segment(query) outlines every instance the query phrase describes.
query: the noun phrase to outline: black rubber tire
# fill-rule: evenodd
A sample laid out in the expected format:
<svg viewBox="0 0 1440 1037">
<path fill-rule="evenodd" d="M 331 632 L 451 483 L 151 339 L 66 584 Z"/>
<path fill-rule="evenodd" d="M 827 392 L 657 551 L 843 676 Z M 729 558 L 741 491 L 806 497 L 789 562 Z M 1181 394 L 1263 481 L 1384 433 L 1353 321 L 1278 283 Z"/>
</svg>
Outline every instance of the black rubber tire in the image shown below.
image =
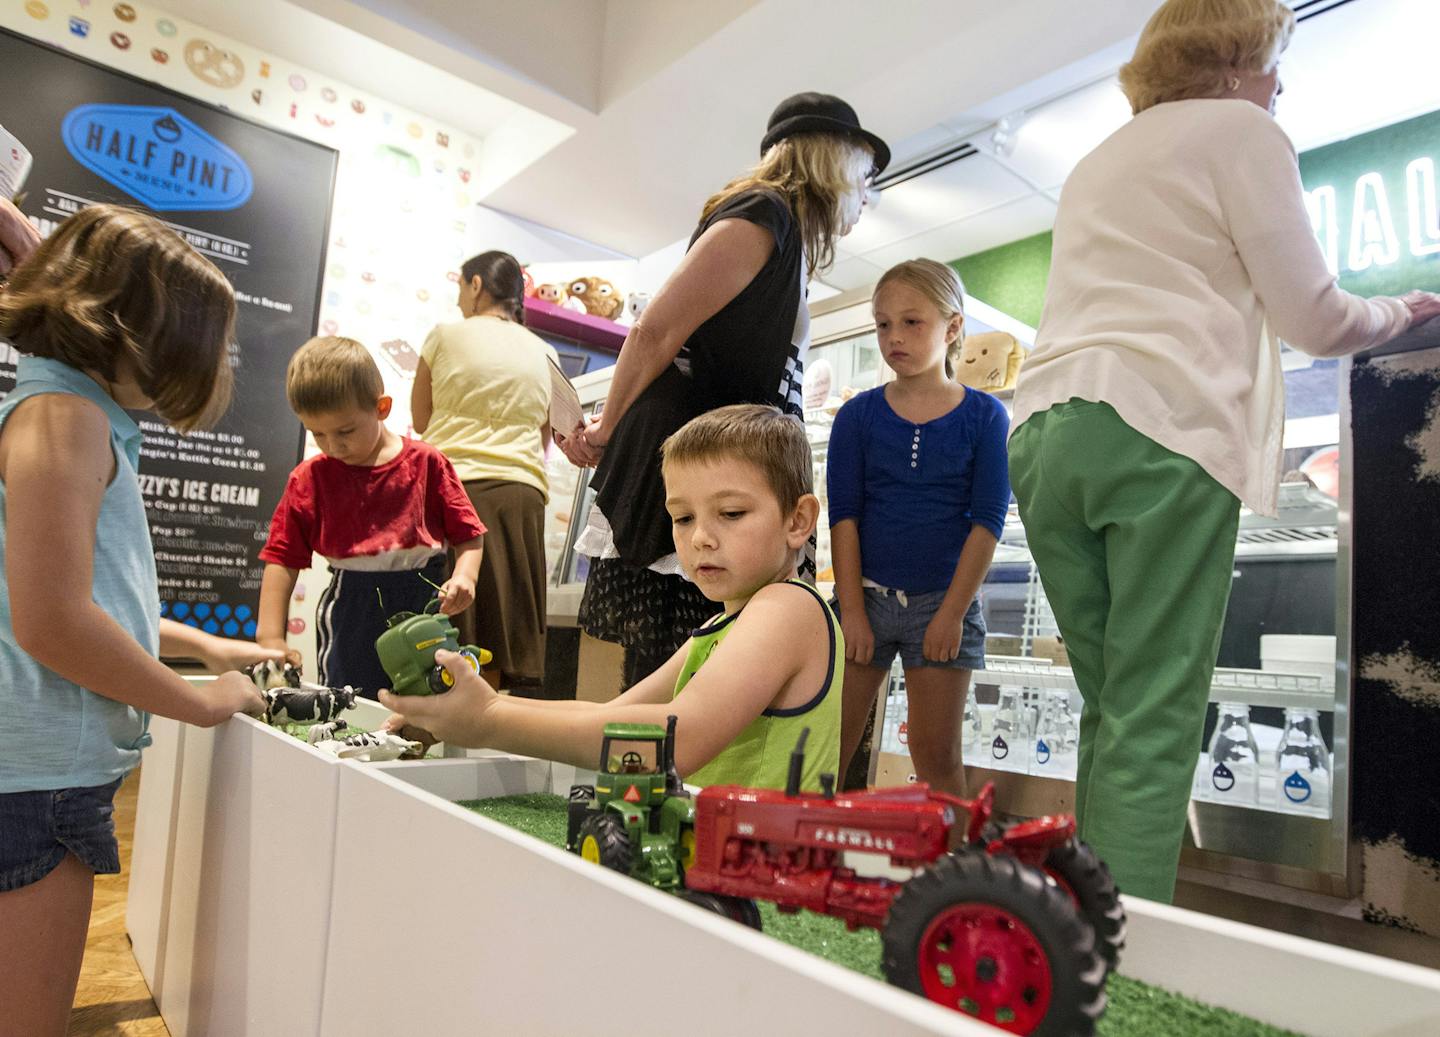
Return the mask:
<svg viewBox="0 0 1440 1037">
<path fill-rule="evenodd" d="M 678 894 L 683 900 L 755 930 L 762 931 L 761 919 L 758 908 L 753 900 L 717 894 L 686 890 L 682 890 Z"/>
<path fill-rule="evenodd" d="M 445 682 L 449 675 L 442 665 L 437 664 L 432 667 L 427 679 L 427 685 L 433 695 L 445 694 L 451 689 Z"/>
<path fill-rule="evenodd" d="M 566 849 L 574 854 L 579 852 L 578 838 L 581 825 L 590 812 L 590 806 L 594 799 L 595 793 L 593 785 L 571 785 L 567 807 L 567 822 Z"/>
<path fill-rule="evenodd" d="M 1058 877 L 1077 902 L 1082 918 L 1089 922 L 1095 931 L 1097 951 L 1105 962 L 1108 972 L 1117 966 L 1126 938 L 1126 915 L 1119 898 L 1117 887 L 1105 864 L 1088 844 L 1076 839 L 1052 850 L 1045 863 L 1045 869 Z"/>
<path fill-rule="evenodd" d="M 1094 932 L 1081 918 L 1071 897 L 1044 873 L 1011 857 L 975 851 L 949 855 L 907 881 L 892 903 L 883 932 L 883 970 L 890 983 L 924 997 L 920 965 L 921 942 L 934 918 L 944 911 L 970 902 L 1003 910 L 1029 929 L 1049 965 L 1051 992 L 1048 1010 L 1030 1032 L 1037 1037 L 1091 1037 L 1106 1005 L 1104 963 L 1094 949 Z M 963 990 L 959 986 L 953 1003 L 945 1006 L 962 1012 Z"/>
<path fill-rule="evenodd" d="M 621 820 L 613 814 L 592 812 L 580 826 L 578 841 L 581 849 L 589 836 L 594 837 L 598 845 L 599 864 L 609 869 L 627 875 L 631 873 L 633 862 L 633 850 L 629 837 Z"/>
</svg>

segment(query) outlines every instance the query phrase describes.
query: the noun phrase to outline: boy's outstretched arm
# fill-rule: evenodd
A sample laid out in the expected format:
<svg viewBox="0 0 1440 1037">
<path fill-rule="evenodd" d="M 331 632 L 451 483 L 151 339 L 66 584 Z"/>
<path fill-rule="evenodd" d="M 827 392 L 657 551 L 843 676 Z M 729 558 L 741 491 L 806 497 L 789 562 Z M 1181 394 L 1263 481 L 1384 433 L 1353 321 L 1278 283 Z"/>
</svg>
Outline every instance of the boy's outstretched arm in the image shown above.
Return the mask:
<svg viewBox="0 0 1440 1037">
<path fill-rule="evenodd" d="M 440 588 L 441 612 L 446 615 L 454 615 L 469 607 L 474 602 L 475 588 L 483 556 L 483 536 L 453 546 L 456 558 L 452 575 Z"/>
<path fill-rule="evenodd" d="M 715 757 L 805 670 L 818 669 L 817 690 L 826 667 L 811 665 L 830 650 L 824 615 L 806 590 L 777 584 L 764 588 L 751 599 L 729 633 L 678 698 L 660 697 L 667 677 L 671 688 L 684 656 L 680 652 L 665 667 L 610 704 L 540 703 L 499 695 L 457 655 L 441 652 L 436 657 L 457 678 L 455 688 L 440 697 L 404 697 L 381 691 L 381 703 L 449 744 L 491 748 L 588 767 L 593 767 L 606 724 L 620 722 L 664 724 L 668 715 L 677 716 L 676 763 L 682 776 L 694 772 Z"/>
<path fill-rule="evenodd" d="M 263 572 L 262 579 L 257 627 L 257 641 L 262 647 L 275 649 L 285 653 L 285 658 L 293 664 L 300 665 L 300 654 L 287 646 L 286 633 L 290 600 L 298 578 L 299 570 L 285 567 L 274 563 L 267 563 Z"/>
</svg>

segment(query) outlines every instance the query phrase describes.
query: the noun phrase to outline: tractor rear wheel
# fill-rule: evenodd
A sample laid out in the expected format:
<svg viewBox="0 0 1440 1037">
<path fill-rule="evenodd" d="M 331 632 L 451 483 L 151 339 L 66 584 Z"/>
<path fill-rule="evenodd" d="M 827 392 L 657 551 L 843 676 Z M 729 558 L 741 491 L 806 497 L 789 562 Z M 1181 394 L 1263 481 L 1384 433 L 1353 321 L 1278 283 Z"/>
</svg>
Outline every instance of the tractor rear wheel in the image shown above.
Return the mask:
<svg viewBox="0 0 1440 1037">
<path fill-rule="evenodd" d="M 681 899 L 758 931 L 762 930 L 761 919 L 758 908 L 752 899 L 686 890 L 679 893 Z"/>
<path fill-rule="evenodd" d="M 571 785 L 567 807 L 567 820 L 566 849 L 574 854 L 579 852 L 578 842 L 580 827 L 588 814 L 595 795 L 594 785 Z"/>
<path fill-rule="evenodd" d="M 579 833 L 579 852 L 582 858 L 628 876 L 632 870 L 633 850 L 627 831 L 619 818 L 610 813 L 592 813 L 581 825 Z"/>
<path fill-rule="evenodd" d="M 1041 872 L 1007 856 L 972 852 L 948 856 L 910 879 L 893 900 L 883 934 L 883 965 L 886 977 L 893 984 L 1012 1033 L 1056 1037 L 1089 1037 L 1105 1008 L 1104 964 L 1094 949 L 1094 932 L 1080 917 L 1072 899 Z"/>
<path fill-rule="evenodd" d="M 1117 887 L 1105 864 L 1087 843 L 1074 839 L 1052 850 L 1045 860 L 1044 869 L 1074 900 L 1082 916 L 1095 930 L 1097 951 L 1105 962 L 1108 971 L 1115 968 L 1124 945 L 1126 932 L 1126 914 L 1119 900 Z"/>
</svg>

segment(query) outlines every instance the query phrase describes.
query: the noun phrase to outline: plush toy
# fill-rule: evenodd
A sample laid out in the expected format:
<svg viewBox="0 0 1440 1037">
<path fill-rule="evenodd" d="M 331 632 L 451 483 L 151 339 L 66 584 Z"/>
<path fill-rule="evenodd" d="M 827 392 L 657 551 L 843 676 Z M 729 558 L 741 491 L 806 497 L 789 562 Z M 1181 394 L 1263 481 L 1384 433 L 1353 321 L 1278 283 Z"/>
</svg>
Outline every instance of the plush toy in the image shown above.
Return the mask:
<svg viewBox="0 0 1440 1037">
<path fill-rule="evenodd" d="M 558 284 L 549 283 L 539 285 L 535 290 L 535 297 L 558 306 L 562 304 L 568 297 L 565 286 Z"/>
<path fill-rule="evenodd" d="M 536 294 L 536 285 L 532 276 L 528 269 L 522 266 L 523 290 L 524 297 L 534 297 Z"/>
<path fill-rule="evenodd" d="M 965 337 L 957 350 L 953 349 L 951 355 L 957 381 L 968 387 L 989 391 L 1013 389 L 1026 352 L 1013 335 L 999 331 L 979 333 Z"/>
<path fill-rule="evenodd" d="M 626 311 L 633 320 L 638 319 L 650 302 L 651 297 L 649 292 L 631 292 L 626 301 Z"/>
<path fill-rule="evenodd" d="M 568 287 L 569 295 L 573 298 L 580 300 L 587 313 L 612 320 L 619 316 L 624 308 L 624 303 L 619 294 L 611 283 L 601 278 L 593 277 L 584 277 L 573 280 Z"/>
</svg>

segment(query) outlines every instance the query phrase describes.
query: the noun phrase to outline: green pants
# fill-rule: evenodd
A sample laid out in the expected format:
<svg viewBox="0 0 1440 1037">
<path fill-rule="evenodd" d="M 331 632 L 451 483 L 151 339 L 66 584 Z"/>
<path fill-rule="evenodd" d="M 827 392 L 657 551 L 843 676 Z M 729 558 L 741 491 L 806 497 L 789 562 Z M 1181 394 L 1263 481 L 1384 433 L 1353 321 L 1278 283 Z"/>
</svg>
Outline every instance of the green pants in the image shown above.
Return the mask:
<svg viewBox="0 0 1440 1037">
<path fill-rule="evenodd" d="M 1164 448 L 1124 423 L 1110 406 L 1074 399 L 1028 418 L 1012 435 L 1009 446 L 1010 475 L 1032 556 L 1059 626 L 1083 700 L 1076 793 L 1079 833 L 1108 864 L 1121 891 L 1149 899 L 1171 901 L 1187 810 L 1231 580 L 1239 501 L 1193 461 Z"/>
</svg>

